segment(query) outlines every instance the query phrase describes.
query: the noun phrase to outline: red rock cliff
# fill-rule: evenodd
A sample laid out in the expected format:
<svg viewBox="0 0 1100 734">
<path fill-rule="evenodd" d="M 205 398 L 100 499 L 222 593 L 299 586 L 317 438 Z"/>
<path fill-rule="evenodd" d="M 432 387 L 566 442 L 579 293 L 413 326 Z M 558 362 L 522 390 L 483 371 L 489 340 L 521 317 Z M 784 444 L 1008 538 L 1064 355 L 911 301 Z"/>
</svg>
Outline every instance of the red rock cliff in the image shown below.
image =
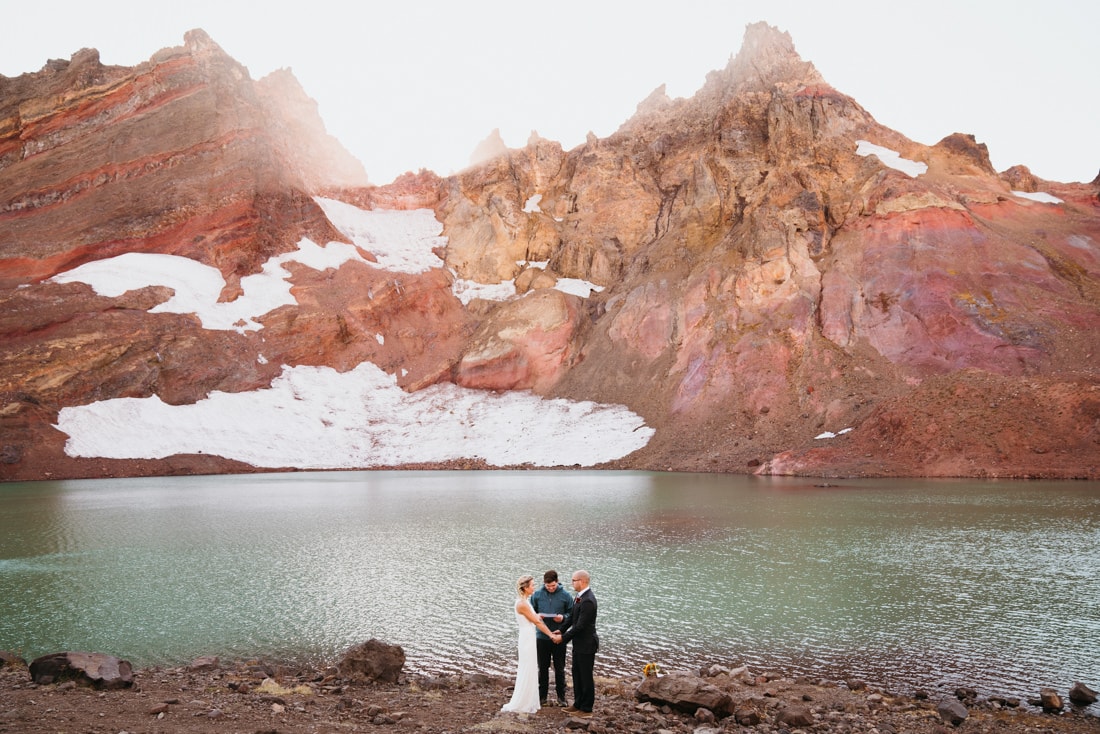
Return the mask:
<svg viewBox="0 0 1100 734">
<path fill-rule="evenodd" d="M 445 368 L 467 321 L 443 271 L 405 277 L 398 288 L 387 274 L 351 263 L 334 272 L 297 268 L 292 280 L 298 305 L 267 314 L 263 333 L 204 329 L 193 315 L 145 313 L 171 294 L 166 288 L 148 288 L 116 298 L 96 296 L 85 284 L 54 284 L 48 278 L 83 263 L 130 252 L 178 255 L 215 267 L 227 281 L 220 300 L 231 301 L 241 294 L 241 277 L 256 273 L 270 257 L 294 250 L 303 236 L 321 244 L 344 240 L 311 196 L 327 188 L 367 185 L 362 166 L 325 132 L 315 105 L 285 70 L 256 82 L 201 31 L 191 31 L 182 47 L 167 49 L 135 68 L 103 67 L 95 51 L 81 50 L 68 61 L 52 61 L 40 71 L 0 82 L 0 479 L 247 469 L 215 457 L 183 457 L 163 462 L 101 462 L 68 458 L 62 451 L 65 436 L 52 427 L 60 408 L 111 398 L 156 395 L 173 404 L 194 402 L 214 390 L 233 392 L 266 386 L 284 365 L 328 365 L 344 371 L 367 359 L 391 369 L 402 364 L 404 382 L 431 382 Z M 374 335 L 393 329 L 413 336 L 382 345 Z"/>
</svg>

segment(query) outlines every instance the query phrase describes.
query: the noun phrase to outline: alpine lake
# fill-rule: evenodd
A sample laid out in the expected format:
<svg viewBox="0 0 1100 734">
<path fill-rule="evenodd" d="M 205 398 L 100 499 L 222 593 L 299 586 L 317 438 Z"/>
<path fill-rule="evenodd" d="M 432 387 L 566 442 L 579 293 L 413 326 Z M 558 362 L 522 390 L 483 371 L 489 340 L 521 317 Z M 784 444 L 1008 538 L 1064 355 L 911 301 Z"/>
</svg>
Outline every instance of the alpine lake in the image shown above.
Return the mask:
<svg viewBox="0 0 1100 734">
<path fill-rule="evenodd" d="M 478 671 L 511 676 L 515 659 L 514 583 L 519 576 L 556 568 L 565 581 L 576 568 L 588 569 L 599 602 L 597 675 L 638 675 L 652 661 L 666 671 L 720 665 L 836 679 L 856 678 L 903 693 L 973 687 L 982 695 L 1035 697 L 1040 687 L 1100 686 L 1100 482 L 936 480 L 827 480 L 698 474 L 579 471 L 319 472 L 0 484 L 0 648 L 30 659 L 53 651 L 78 650 L 115 654 L 139 666 L 181 664 L 202 655 L 330 663 L 352 645 L 374 638 L 403 646 L 410 672 Z"/>
</svg>

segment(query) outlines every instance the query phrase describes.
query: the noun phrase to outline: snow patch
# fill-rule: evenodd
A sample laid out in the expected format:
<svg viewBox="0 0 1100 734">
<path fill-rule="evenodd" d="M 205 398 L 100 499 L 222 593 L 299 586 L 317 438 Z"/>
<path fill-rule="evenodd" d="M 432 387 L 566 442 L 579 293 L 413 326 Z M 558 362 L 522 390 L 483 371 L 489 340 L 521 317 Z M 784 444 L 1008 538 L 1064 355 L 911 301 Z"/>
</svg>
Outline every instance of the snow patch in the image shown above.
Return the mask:
<svg viewBox="0 0 1100 734">
<path fill-rule="evenodd" d="M 588 466 L 621 457 L 645 446 L 655 431 L 624 406 L 542 399 L 529 392 L 490 393 L 443 384 L 410 394 L 398 388 L 395 378 L 367 362 L 349 372 L 339 373 L 328 367 L 285 367 L 269 388 L 243 393 L 214 392 L 192 405 L 167 405 L 159 397 L 114 399 L 60 410 L 57 427 L 70 436 L 65 449 L 70 456 L 151 459 L 186 453 L 216 454 L 259 467 L 352 468 L 479 458 L 492 465 Z M 263 328 L 255 319 L 281 306 L 295 304 L 285 264 L 294 260 L 314 269 L 336 268 L 351 260 L 394 272 L 417 273 L 445 265 L 432 249 L 446 243 L 432 211 L 366 211 L 337 201 L 318 198 L 326 217 L 356 245 L 332 242 L 322 248 L 305 237 L 295 251 L 269 259 L 259 273 L 241 278 L 242 294 L 232 302 L 218 302 L 226 283 L 217 269 L 187 258 L 163 254 L 131 253 L 88 263 L 54 277 L 53 282 L 85 282 L 101 295 L 112 297 L 150 285 L 172 288 L 173 295 L 150 312 L 195 313 L 207 329 L 249 331 Z M 456 279 L 454 292 L 466 303 L 475 296 L 503 300 L 516 296 L 514 282 L 491 285 Z M 599 286 L 564 278 L 559 286 L 586 295 Z M 358 248 L 372 253 L 379 262 L 367 262 Z M 265 365 L 268 359 L 258 353 L 256 362 Z"/>
<path fill-rule="evenodd" d="M 542 209 L 538 206 L 542 198 L 542 194 L 535 194 L 528 198 L 522 210 L 524 213 L 541 213 Z"/>
<path fill-rule="evenodd" d="M 166 286 L 175 292 L 169 300 L 150 309 L 150 313 L 195 313 L 205 328 L 215 330 L 255 331 L 263 328 L 255 319 L 281 306 L 296 304 L 285 265 L 294 261 L 316 270 L 339 267 L 350 260 L 393 272 L 417 273 L 443 266 L 443 261 L 431 250 L 446 243 L 446 238 L 439 236 L 443 228 L 429 209 L 411 211 L 365 210 L 337 201 L 317 197 L 317 202 L 334 225 L 355 244 L 332 242 L 322 247 L 305 237 L 298 244 L 298 250 L 268 259 L 259 273 L 241 278 L 242 295 L 230 302 L 218 302 L 226 283 L 219 270 L 191 259 L 173 255 L 146 253 L 129 253 L 87 263 L 51 278 L 53 283 L 85 282 L 99 295 L 111 297 L 149 286 Z M 367 262 L 358 248 L 373 253 L 378 263 Z"/>
<path fill-rule="evenodd" d="M 485 284 L 470 280 L 456 278 L 452 285 L 452 292 L 464 305 L 468 305 L 470 301 L 476 298 L 495 301 L 506 301 L 517 296 L 514 280 L 509 280 L 494 284 Z"/>
<path fill-rule="evenodd" d="M 576 295 L 583 298 L 588 298 L 592 292 L 601 292 L 604 288 L 585 280 L 569 278 L 559 278 L 554 287 L 559 290 L 565 293 Z"/>
<path fill-rule="evenodd" d="M 902 172 L 912 177 L 916 177 L 927 172 L 927 164 L 902 158 L 899 153 L 887 148 L 862 140 L 857 140 L 856 154 L 862 156 L 875 155 L 883 165 Z"/>
<path fill-rule="evenodd" d="M 513 278 L 496 284 L 484 284 L 470 280 L 460 279 L 456 277 L 452 286 L 452 291 L 465 305 L 475 298 L 497 301 L 508 301 L 518 296 Z M 558 278 L 553 288 L 565 293 L 587 298 L 594 292 L 603 292 L 604 287 L 582 279 Z M 546 270 L 550 261 L 535 261 L 519 260 L 515 263 L 521 267 L 535 267 Z"/>
<path fill-rule="evenodd" d="M 1055 204 L 1060 204 L 1065 203 L 1061 199 L 1045 192 L 1026 192 L 1013 190 L 1011 193 L 1018 197 L 1042 203 Z"/>
<path fill-rule="evenodd" d="M 831 432 L 827 431 L 820 434 L 814 437 L 816 441 L 817 440 L 831 439 L 836 437 L 847 433 L 853 430 L 850 426 L 841 430 L 837 432 Z"/>
<path fill-rule="evenodd" d="M 198 316 L 204 328 L 214 330 L 254 331 L 263 328 L 255 319 L 281 306 L 296 304 L 289 281 L 290 274 L 283 265 L 294 260 L 316 270 L 339 267 L 349 260 L 366 262 L 353 245 L 333 242 L 322 248 L 306 237 L 298 243 L 298 250 L 271 258 L 263 266 L 261 272 L 240 278 L 242 294 L 231 302 L 218 302 L 226 283 L 219 270 L 191 259 L 175 255 L 144 253 L 129 253 L 90 262 L 54 276 L 50 281 L 59 283 L 80 282 L 88 284 L 98 295 L 116 297 L 130 291 L 150 286 L 164 286 L 174 289 L 173 297 L 150 309 L 150 313 L 192 313 Z"/>
<path fill-rule="evenodd" d="M 433 252 L 433 248 L 446 245 L 446 238 L 441 236 L 442 226 L 430 208 L 408 211 L 386 210 L 364 210 L 337 200 L 315 197 L 316 201 L 332 224 L 359 247 L 375 256 L 378 268 L 394 272 L 419 273 L 444 266 L 443 261 Z"/>
<path fill-rule="evenodd" d="M 266 468 L 340 469 L 479 458 L 494 466 L 529 464 L 537 466 L 590 465 L 619 458 L 643 447 L 654 433 L 639 416 L 622 406 L 541 398 L 527 391 L 496 393 L 441 384 L 410 394 L 398 388 L 395 378 L 371 363 L 363 363 L 345 374 L 326 367 L 285 367 L 269 388 L 243 393 L 212 392 L 208 397 L 191 405 L 168 405 L 158 397 L 114 399 L 60 410 L 57 427 L 69 436 L 65 450 L 69 456 L 129 459 L 154 459 L 187 453 L 212 454 Z"/>
</svg>

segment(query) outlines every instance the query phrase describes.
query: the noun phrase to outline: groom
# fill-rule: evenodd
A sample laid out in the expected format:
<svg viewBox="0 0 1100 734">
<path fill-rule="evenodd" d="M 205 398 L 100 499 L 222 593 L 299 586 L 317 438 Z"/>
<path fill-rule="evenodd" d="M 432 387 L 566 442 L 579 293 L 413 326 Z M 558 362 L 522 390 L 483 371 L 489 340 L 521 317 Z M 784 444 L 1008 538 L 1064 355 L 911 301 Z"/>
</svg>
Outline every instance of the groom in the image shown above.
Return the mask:
<svg viewBox="0 0 1100 734">
<path fill-rule="evenodd" d="M 579 570 L 574 572 L 571 579 L 573 588 L 576 592 L 572 614 L 561 629 L 561 645 L 573 641 L 572 664 L 572 677 L 574 696 L 574 704 L 562 710 L 583 717 L 591 716 L 594 703 L 595 689 L 593 672 L 596 653 L 599 647 L 599 640 L 596 630 L 597 604 L 595 596 L 589 586 L 590 576 L 587 571 Z"/>
</svg>

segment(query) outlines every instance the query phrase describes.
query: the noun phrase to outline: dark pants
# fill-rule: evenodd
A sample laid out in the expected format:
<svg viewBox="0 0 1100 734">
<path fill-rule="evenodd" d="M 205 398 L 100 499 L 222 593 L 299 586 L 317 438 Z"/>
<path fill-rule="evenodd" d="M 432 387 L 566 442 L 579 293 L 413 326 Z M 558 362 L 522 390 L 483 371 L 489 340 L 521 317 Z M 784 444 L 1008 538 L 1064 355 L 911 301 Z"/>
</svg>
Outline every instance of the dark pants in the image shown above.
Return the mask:
<svg viewBox="0 0 1100 734">
<path fill-rule="evenodd" d="M 549 668 L 552 661 L 555 673 L 555 687 L 558 700 L 564 702 L 566 689 L 565 664 L 567 644 L 555 644 L 552 640 L 536 637 L 536 643 L 539 674 L 538 679 L 540 701 L 547 701 L 549 686 Z"/>
<path fill-rule="evenodd" d="M 578 653 L 574 647 L 572 659 L 572 677 L 574 693 L 573 705 L 576 709 L 589 712 L 593 710 L 595 693 L 594 672 L 595 653 Z"/>
</svg>

